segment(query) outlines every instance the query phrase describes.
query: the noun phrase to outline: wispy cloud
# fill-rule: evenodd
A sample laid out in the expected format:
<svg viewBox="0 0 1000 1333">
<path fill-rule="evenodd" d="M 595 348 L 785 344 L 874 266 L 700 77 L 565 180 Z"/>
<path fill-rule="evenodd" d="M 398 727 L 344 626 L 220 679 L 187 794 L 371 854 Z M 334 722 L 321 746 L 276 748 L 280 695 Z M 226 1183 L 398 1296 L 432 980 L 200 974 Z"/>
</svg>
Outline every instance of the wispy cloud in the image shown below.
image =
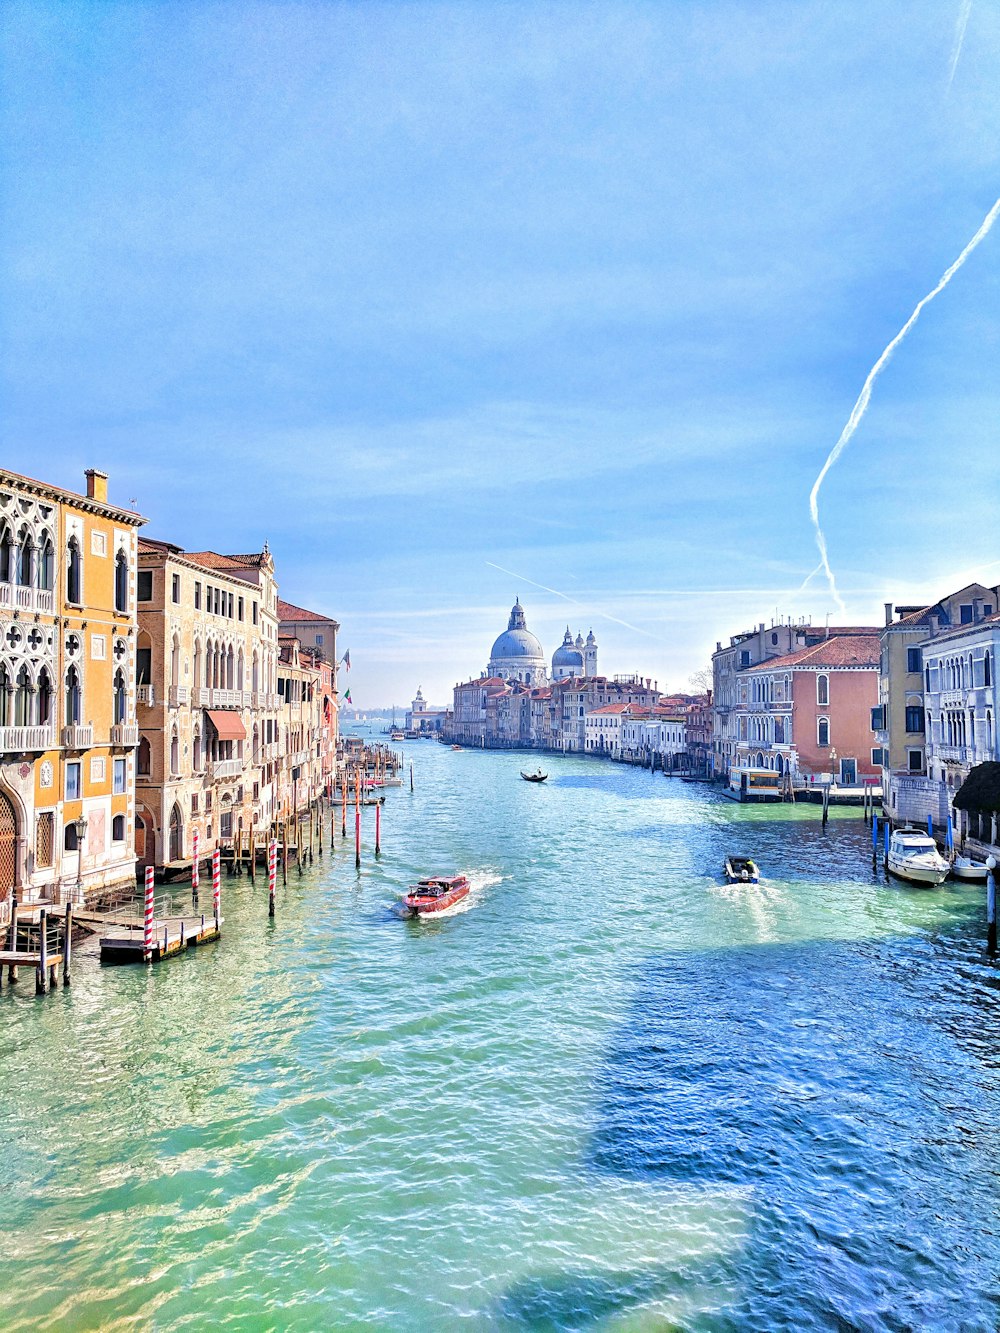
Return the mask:
<svg viewBox="0 0 1000 1333">
<path fill-rule="evenodd" d="M 919 301 L 908 320 L 886 347 L 870 371 L 840 437 L 827 458 L 810 492 L 809 507 L 821 560 L 821 566 L 827 577 L 830 591 L 841 612 L 846 614 L 846 607 L 840 595 L 829 560 L 826 540 L 819 519 L 818 498 L 823 481 L 854 435 L 868 408 L 874 382 L 891 359 L 895 351 L 915 324 L 924 308 L 943 290 L 990 231 L 1000 211 L 1000 198 L 998 198 L 973 237 L 931 291 Z"/>
<path fill-rule="evenodd" d="M 962 0 L 962 2 L 956 24 L 955 37 L 949 67 L 947 86 L 947 90 L 950 91 L 961 54 L 972 8 L 972 0 Z"/>
<path fill-rule="evenodd" d="M 490 561 L 485 561 L 487 565 L 505 574 L 558 597 L 595 615 L 644 636 L 660 641 L 657 636 L 649 631 L 613 616 L 605 612 L 591 608 L 585 603 L 560 591 L 542 584 L 515 572 L 500 566 Z"/>
</svg>

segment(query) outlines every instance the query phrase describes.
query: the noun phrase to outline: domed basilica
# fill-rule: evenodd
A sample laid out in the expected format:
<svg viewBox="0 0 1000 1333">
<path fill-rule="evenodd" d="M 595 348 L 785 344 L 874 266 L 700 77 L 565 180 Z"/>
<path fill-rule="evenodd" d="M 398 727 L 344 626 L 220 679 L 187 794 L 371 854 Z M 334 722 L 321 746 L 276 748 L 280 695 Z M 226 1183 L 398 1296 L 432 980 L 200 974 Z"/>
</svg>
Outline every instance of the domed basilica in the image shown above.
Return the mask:
<svg viewBox="0 0 1000 1333">
<path fill-rule="evenodd" d="M 511 611 L 507 629 L 496 639 L 491 652 L 488 670 L 488 676 L 541 688 L 549 683 L 544 652 L 537 638 L 527 629 L 524 611 L 518 599 Z M 585 642 L 579 633 L 574 641 L 568 626 L 562 643 L 552 657 L 551 680 L 597 676 L 597 644 L 592 630 Z"/>
</svg>

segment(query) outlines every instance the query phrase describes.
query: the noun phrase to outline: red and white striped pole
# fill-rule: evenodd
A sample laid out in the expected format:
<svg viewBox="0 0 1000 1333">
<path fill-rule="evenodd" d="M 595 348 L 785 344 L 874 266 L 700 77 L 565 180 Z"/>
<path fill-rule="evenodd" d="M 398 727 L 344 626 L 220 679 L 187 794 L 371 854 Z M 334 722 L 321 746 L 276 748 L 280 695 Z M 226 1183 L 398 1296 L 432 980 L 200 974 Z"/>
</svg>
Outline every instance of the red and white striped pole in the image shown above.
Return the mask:
<svg viewBox="0 0 1000 1333">
<path fill-rule="evenodd" d="M 356 855 L 356 869 L 360 870 L 361 864 L 361 811 L 360 806 L 356 806 L 356 817 L 355 821 L 356 825 L 355 831 Z"/>
<path fill-rule="evenodd" d="M 153 866 L 148 866 L 145 872 L 145 900 L 144 923 L 143 958 L 146 963 L 151 962 L 152 958 L 154 929 L 154 873 Z"/>
<path fill-rule="evenodd" d="M 213 850 L 211 862 L 212 866 L 213 912 L 215 920 L 215 926 L 218 931 L 220 924 L 220 891 L 221 885 L 220 862 L 220 853 L 218 848 Z"/>
<path fill-rule="evenodd" d="M 191 876 L 192 898 L 192 905 L 197 907 L 199 896 L 199 832 L 196 827 L 193 831 L 192 837 L 193 847 L 193 856 Z"/>
<path fill-rule="evenodd" d="M 277 839 L 271 839 L 268 848 L 268 877 L 269 899 L 269 917 L 273 918 L 275 914 L 275 898 L 277 855 Z"/>
</svg>

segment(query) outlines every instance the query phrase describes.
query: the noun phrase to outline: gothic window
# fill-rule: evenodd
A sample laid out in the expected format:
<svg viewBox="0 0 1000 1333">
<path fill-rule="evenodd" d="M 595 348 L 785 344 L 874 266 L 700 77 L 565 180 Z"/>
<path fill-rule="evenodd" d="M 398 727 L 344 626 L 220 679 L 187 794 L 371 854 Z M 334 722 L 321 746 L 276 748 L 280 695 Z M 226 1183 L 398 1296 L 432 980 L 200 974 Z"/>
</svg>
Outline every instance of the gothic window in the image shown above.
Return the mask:
<svg viewBox="0 0 1000 1333">
<path fill-rule="evenodd" d="M 828 747 L 830 743 L 830 726 L 828 717 L 819 717 L 817 725 L 817 742 L 819 747 Z"/>
<path fill-rule="evenodd" d="M 173 776 L 179 774 L 179 740 L 176 732 L 171 736 L 170 749 L 170 771 Z"/>
<path fill-rule="evenodd" d="M 14 698 L 14 725 L 22 727 L 31 725 L 32 720 L 31 716 L 32 690 L 30 675 L 26 667 L 22 666 L 17 674 L 16 679 Z"/>
<path fill-rule="evenodd" d="M 113 708 L 114 724 L 119 725 L 125 723 L 127 716 L 127 692 L 124 672 L 120 668 L 115 672 L 113 690 Z"/>
<path fill-rule="evenodd" d="M 21 586 L 30 586 L 32 582 L 32 560 L 33 546 L 30 533 L 26 527 L 20 533 L 16 556 L 16 583 Z"/>
<path fill-rule="evenodd" d="M 8 525 L 5 522 L 0 530 L 0 582 L 9 583 L 13 581 L 14 565 L 12 534 Z"/>
<path fill-rule="evenodd" d="M 52 683 L 47 669 L 43 667 L 39 674 L 37 697 L 38 703 L 37 708 L 38 722 L 41 726 L 50 723 L 52 711 L 51 707 L 52 699 Z"/>
<path fill-rule="evenodd" d="M 67 547 L 66 588 L 66 601 L 79 606 L 82 602 L 81 558 L 79 543 L 74 535 L 69 541 Z"/>
<path fill-rule="evenodd" d="M 200 728 L 196 727 L 194 733 L 192 750 L 193 758 L 192 763 L 194 772 L 201 772 L 203 768 L 202 747 L 202 740 Z"/>
<path fill-rule="evenodd" d="M 54 585 L 54 547 L 50 536 L 44 533 L 44 539 L 41 545 L 38 556 L 37 585 L 41 590 L 52 590 Z"/>
<path fill-rule="evenodd" d="M 179 638 L 175 632 L 172 640 L 171 651 L 171 686 L 175 688 L 179 686 L 180 656 L 180 649 Z"/>
<path fill-rule="evenodd" d="M 115 564 L 115 609 L 119 612 L 128 612 L 128 561 L 124 551 L 119 549 Z"/>
<path fill-rule="evenodd" d="M 11 698 L 13 686 L 6 664 L 0 662 L 0 726 L 9 725 L 11 706 Z"/>
<path fill-rule="evenodd" d="M 81 693 L 79 672 L 75 666 L 71 666 L 66 673 L 65 719 L 67 725 L 74 725 L 79 724 L 81 716 Z"/>
<path fill-rule="evenodd" d="M 992 656 L 988 649 L 984 658 L 984 686 L 992 686 Z"/>
<path fill-rule="evenodd" d="M 140 775 L 149 776 L 151 769 L 151 749 L 149 741 L 144 735 L 140 740 L 137 752 L 137 771 Z"/>
</svg>

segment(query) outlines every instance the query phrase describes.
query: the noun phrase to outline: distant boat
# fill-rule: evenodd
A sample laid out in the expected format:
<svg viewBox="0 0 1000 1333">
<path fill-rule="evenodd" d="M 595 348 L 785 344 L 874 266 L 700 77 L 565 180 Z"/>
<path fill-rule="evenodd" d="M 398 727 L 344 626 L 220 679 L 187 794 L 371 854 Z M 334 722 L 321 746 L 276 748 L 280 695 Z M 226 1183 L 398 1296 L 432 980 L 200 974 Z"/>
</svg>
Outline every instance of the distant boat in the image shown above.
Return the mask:
<svg viewBox="0 0 1000 1333">
<path fill-rule="evenodd" d="M 450 748 L 453 751 L 460 751 L 463 747 L 457 744 L 452 744 Z"/>
<path fill-rule="evenodd" d="M 441 912 L 454 905 L 468 895 L 471 888 L 467 879 L 463 874 L 454 876 L 437 876 L 421 879 L 402 900 L 404 907 L 411 916 L 421 916 Z"/>
<path fill-rule="evenodd" d="M 759 883 L 759 869 L 754 861 L 749 857 L 738 855 L 731 855 L 726 858 L 724 870 L 729 883 Z"/>
<path fill-rule="evenodd" d="M 539 769 L 536 773 L 531 774 L 521 771 L 521 776 L 525 781 L 535 783 L 540 783 L 546 780 L 548 775 Z"/>
</svg>

